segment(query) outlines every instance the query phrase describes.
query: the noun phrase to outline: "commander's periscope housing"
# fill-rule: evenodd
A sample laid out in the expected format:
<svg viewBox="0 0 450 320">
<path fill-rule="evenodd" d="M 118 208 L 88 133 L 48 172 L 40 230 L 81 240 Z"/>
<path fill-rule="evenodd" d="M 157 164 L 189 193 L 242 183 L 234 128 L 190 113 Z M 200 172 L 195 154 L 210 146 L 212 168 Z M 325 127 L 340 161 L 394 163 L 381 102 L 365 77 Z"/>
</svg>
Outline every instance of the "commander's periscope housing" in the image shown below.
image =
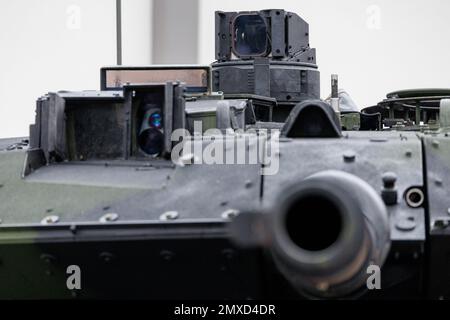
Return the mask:
<svg viewBox="0 0 450 320">
<path fill-rule="evenodd" d="M 282 10 L 266 10 L 251 12 L 216 12 L 216 62 L 212 64 L 212 79 L 214 91 L 223 91 L 226 95 L 249 94 L 277 98 L 279 108 L 274 114 L 274 120 L 284 121 L 295 104 L 304 100 L 320 98 L 320 76 L 316 62 L 316 50 L 309 47 L 309 25 L 296 14 Z"/>
</svg>

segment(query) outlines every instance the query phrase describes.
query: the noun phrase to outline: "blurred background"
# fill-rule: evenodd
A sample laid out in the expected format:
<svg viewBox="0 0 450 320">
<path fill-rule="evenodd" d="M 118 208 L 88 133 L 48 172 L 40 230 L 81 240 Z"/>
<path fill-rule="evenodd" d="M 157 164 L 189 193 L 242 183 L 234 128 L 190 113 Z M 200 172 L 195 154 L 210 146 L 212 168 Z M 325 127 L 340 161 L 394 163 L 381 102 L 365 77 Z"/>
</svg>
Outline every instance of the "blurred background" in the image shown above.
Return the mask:
<svg viewBox="0 0 450 320">
<path fill-rule="evenodd" d="M 313 1 L 293 0 L 122 0 L 122 21 L 123 65 L 171 64 L 210 64 L 214 59 L 214 10 L 237 11 L 279 8 L 296 12 L 310 24 L 311 46 L 318 49 L 317 59 L 321 73 L 322 98 L 326 98 L 330 92 L 330 74 L 337 73 L 340 77 L 340 87 L 346 89 L 360 107 L 372 105 L 383 99 L 388 92 L 401 89 L 429 87 L 450 87 L 450 18 L 450 0 L 317 0 Z M 28 125 L 34 121 L 35 100 L 49 91 L 99 89 L 99 67 L 116 64 L 116 0 L 15 0 L 0 2 L 0 137 L 28 136 Z"/>
</svg>

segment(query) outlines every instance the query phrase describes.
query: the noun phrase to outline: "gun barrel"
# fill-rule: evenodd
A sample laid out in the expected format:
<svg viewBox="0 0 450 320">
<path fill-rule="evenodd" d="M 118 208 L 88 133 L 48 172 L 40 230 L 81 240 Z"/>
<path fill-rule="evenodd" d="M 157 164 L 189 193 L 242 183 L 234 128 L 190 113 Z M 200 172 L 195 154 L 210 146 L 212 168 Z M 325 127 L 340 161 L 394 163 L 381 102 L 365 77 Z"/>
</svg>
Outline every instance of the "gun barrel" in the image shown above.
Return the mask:
<svg viewBox="0 0 450 320">
<path fill-rule="evenodd" d="M 241 234 L 241 244 L 261 245 L 269 251 L 278 269 L 297 291 L 308 297 L 317 298 L 344 298 L 353 296 L 366 288 L 369 267 L 375 265 L 382 268 L 390 248 L 390 228 L 386 206 L 377 192 L 367 183 L 354 175 L 339 171 L 323 171 L 285 189 L 275 203 L 266 214 L 254 214 L 253 218 L 244 215 L 235 221 L 234 235 Z M 249 230 L 258 230 L 259 234 L 249 236 Z"/>
<path fill-rule="evenodd" d="M 317 174 L 286 190 L 277 207 L 270 213 L 267 227 L 271 232 L 269 248 L 279 270 L 293 286 L 304 294 L 320 298 L 345 298 L 365 288 L 368 268 L 372 265 L 382 266 L 390 248 L 390 231 L 386 207 L 381 198 L 370 185 L 353 175 L 337 171 L 329 171 Z"/>
</svg>

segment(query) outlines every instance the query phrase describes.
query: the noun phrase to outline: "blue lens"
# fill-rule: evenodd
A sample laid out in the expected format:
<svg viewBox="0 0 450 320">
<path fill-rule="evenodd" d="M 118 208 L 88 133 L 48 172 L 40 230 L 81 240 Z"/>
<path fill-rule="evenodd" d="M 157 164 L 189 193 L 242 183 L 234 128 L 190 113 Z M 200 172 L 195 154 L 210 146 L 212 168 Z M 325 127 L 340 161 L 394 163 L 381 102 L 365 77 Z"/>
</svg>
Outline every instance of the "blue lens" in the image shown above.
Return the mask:
<svg viewBox="0 0 450 320">
<path fill-rule="evenodd" d="M 158 129 L 161 129 L 162 127 L 162 117 L 160 113 L 154 113 L 150 116 L 149 121 L 149 123 L 150 127 Z"/>
</svg>

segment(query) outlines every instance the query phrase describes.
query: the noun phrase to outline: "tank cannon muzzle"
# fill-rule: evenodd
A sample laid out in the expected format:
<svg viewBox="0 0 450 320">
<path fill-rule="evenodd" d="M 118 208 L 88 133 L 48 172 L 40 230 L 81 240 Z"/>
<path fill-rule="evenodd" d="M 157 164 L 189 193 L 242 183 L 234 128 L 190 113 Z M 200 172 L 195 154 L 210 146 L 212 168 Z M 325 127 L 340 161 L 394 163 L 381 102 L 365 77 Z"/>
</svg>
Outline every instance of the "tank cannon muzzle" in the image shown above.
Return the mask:
<svg viewBox="0 0 450 320">
<path fill-rule="evenodd" d="M 382 268 L 390 247 L 390 231 L 387 210 L 381 198 L 370 185 L 354 175 L 338 171 L 327 171 L 312 176 L 284 190 L 265 214 L 241 215 L 233 224 L 233 234 L 238 236 L 241 243 L 256 244 L 268 249 L 278 269 L 296 290 L 308 297 L 319 298 L 343 298 L 352 296 L 365 288 L 368 277 L 368 268 L 373 265 Z"/>
</svg>

